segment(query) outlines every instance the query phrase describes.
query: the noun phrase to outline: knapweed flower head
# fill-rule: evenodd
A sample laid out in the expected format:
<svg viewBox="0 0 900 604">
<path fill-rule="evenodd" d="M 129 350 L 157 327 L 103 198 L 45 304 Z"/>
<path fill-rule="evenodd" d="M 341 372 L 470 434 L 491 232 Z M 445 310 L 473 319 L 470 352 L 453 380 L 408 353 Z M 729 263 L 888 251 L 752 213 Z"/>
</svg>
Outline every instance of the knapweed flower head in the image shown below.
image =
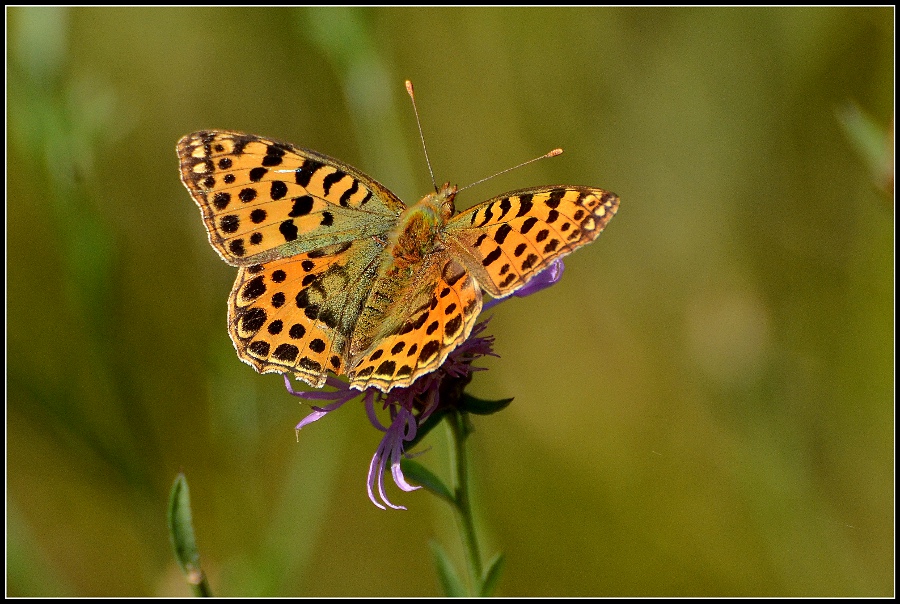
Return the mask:
<svg viewBox="0 0 900 604">
<path fill-rule="evenodd" d="M 321 418 L 361 395 L 370 423 L 385 434 L 370 462 L 367 480 L 368 497 L 379 508 L 407 509 L 389 502 L 384 489 L 384 474 L 389 465 L 395 483 L 401 490 L 412 491 L 422 487 L 410 484 L 403 475 L 400 463 L 404 453 L 404 444 L 414 440 L 420 425 L 439 409 L 456 405 L 461 399 L 465 387 L 471 380 L 473 372 L 484 369 L 472 366 L 473 361 L 485 356 L 499 356 L 493 352 L 494 336 L 481 336 L 487 326 L 488 319 L 476 324 L 468 338 L 448 355 L 445 361 L 437 370 L 422 376 L 406 388 L 394 388 L 386 393 L 372 387 L 362 391 L 354 389 L 334 376 L 328 376 L 326 386 L 333 387 L 331 391 L 295 391 L 288 376 L 284 375 L 285 385 L 290 394 L 309 401 L 320 402 L 312 407 L 313 411 L 296 426 L 297 431 Z M 562 261 L 558 259 L 514 295 L 522 297 L 548 287 L 558 281 L 563 271 Z M 386 426 L 378 417 L 377 409 L 387 412 L 390 420 Z M 503 300 L 490 300 L 482 309 L 488 309 Z"/>
</svg>

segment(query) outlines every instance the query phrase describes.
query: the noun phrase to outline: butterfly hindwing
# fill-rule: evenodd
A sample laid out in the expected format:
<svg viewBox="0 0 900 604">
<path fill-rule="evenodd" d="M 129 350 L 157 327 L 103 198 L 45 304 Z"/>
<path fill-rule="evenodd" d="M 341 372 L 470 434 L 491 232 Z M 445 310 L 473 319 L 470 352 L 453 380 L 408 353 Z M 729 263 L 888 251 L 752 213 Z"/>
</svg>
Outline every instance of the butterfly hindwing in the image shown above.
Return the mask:
<svg viewBox="0 0 900 604">
<path fill-rule="evenodd" d="M 262 264 L 240 267 L 238 277 L 229 300 L 229 331 L 239 356 L 261 373 L 290 371 L 316 387 L 323 386 L 328 370 L 338 374 L 345 373 L 348 345 L 359 314 L 382 259 L 383 245 L 373 238 L 337 244 L 299 255 Z"/>
<path fill-rule="evenodd" d="M 257 136 L 225 131 L 200 131 L 181 138 L 177 147 L 181 163 L 182 180 L 201 209 L 211 244 L 228 263 L 238 266 L 248 266 L 274 259 L 286 257 L 362 237 L 380 234 L 390 230 L 405 207 L 391 192 L 371 178 L 351 166 L 313 151 Z"/>
<path fill-rule="evenodd" d="M 348 374 L 352 386 L 361 390 L 373 386 L 385 391 L 391 388 L 408 386 L 421 376 L 438 368 L 450 353 L 469 336 L 482 306 L 481 291 L 464 266 L 446 251 L 437 254 L 410 279 L 407 287 L 397 293 L 395 306 L 391 310 L 390 316 L 400 317 L 402 321 L 384 324 L 388 332 L 378 334 L 364 352 L 354 358 Z"/>
<path fill-rule="evenodd" d="M 457 251 L 482 288 L 494 297 L 504 297 L 514 292 L 547 267 L 549 263 L 594 240 L 604 228 L 617 209 L 619 201 L 615 194 L 596 188 L 572 186 L 548 186 L 510 192 L 480 204 L 454 217 L 446 227 Z"/>
</svg>

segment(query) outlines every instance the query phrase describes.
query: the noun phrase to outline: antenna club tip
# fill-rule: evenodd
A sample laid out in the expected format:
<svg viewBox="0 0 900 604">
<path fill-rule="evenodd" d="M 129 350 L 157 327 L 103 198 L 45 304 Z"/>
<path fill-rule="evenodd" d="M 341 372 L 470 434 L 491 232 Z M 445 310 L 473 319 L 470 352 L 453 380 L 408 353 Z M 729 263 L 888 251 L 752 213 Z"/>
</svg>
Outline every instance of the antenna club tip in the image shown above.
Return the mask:
<svg viewBox="0 0 900 604">
<path fill-rule="evenodd" d="M 413 85 L 411 81 L 406 79 L 405 84 L 406 88 L 409 94 L 412 95 L 413 93 Z"/>
<path fill-rule="evenodd" d="M 556 148 L 548 153 L 546 157 L 554 157 L 559 155 L 563 153 L 563 149 L 559 148 Z"/>
</svg>

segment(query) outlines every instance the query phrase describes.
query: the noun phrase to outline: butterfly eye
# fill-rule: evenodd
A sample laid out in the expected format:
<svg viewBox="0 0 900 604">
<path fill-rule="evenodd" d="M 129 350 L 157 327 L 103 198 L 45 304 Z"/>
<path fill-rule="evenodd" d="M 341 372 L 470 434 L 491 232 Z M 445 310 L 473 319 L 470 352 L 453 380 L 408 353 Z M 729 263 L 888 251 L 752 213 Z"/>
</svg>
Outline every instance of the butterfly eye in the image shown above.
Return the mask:
<svg viewBox="0 0 900 604">
<path fill-rule="evenodd" d="M 441 206 L 441 214 L 444 219 L 448 219 L 454 215 L 455 211 L 455 205 L 452 199 L 448 199 L 443 202 Z"/>
</svg>

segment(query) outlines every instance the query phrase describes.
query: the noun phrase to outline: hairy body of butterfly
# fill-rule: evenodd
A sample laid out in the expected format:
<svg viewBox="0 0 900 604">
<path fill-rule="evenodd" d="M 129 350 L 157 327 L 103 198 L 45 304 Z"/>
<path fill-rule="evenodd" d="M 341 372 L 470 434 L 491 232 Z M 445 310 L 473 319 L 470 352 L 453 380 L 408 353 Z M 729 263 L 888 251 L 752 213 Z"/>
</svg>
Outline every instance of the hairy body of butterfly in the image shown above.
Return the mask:
<svg viewBox="0 0 900 604">
<path fill-rule="evenodd" d="M 497 299 L 514 293 L 554 260 L 595 239 L 618 209 L 618 196 L 602 189 L 576 186 L 549 186 L 509 192 L 455 215 L 456 187 L 448 184 L 408 208 L 385 187 L 351 166 L 316 152 L 253 135 L 213 130 L 186 135 L 177 144 L 182 180 L 201 210 L 211 243 L 225 261 L 240 268 L 229 301 L 229 332 L 240 358 L 262 372 L 290 372 L 317 388 L 324 384 L 328 371 L 347 375 L 353 388 L 376 387 L 383 391 L 409 385 L 417 378 L 438 368 L 450 352 L 468 337 L 482 306 L 482 290 Z"/>
</svg>

